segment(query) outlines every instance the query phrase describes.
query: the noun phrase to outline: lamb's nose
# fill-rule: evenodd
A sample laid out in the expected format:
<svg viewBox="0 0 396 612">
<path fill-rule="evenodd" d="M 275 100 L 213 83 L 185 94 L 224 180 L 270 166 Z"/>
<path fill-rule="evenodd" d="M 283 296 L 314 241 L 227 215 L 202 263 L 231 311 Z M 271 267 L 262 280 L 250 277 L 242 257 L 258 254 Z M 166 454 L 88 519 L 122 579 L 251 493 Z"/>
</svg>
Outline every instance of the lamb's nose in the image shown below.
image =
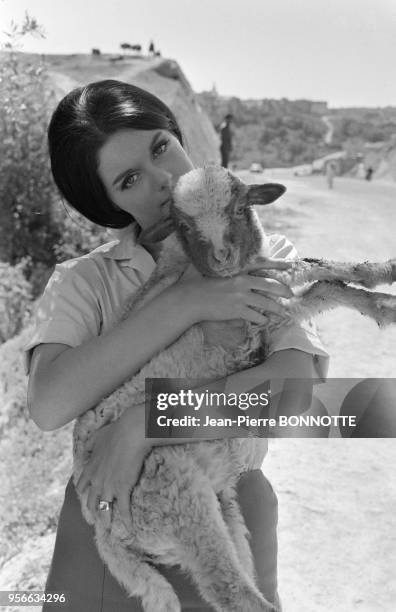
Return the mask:
<svg viewBox="0 0 396 612">
<path fill-rule="evenodd" d="M 213 259 L 218 263 L 223 263 L 226 261 L 230 254 L 230 250 L 228 247 L 224 247 L 213 252 Z"/>
</svg>

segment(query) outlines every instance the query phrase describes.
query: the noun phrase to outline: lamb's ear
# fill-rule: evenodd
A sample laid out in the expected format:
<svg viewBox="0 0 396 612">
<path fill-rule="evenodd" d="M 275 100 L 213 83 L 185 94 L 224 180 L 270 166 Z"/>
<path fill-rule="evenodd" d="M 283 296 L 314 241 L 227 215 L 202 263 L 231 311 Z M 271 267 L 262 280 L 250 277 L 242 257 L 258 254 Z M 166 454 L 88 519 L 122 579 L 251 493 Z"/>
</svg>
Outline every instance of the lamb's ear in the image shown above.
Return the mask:
<svg viewBox="0 0 396 612">
<path fill-rule="evenodd" d="M 275 183 L 267 183 L 265 184 L 257 184 L 249 186 L 249 189 L 247 195 L 247 201 L 248 205 L 263 205 L 268 204 L 272 202 L 281 196 L 286 191 L 286 187 L 283 185 Z"/>
<path fill-rule="evenodd" d="M 138 244 L 151 243 L 155 243 L 160 242 L 169 236 L 173 232 L 175 231 L 175 227 L 173 222 L 171 218 L 166 218 L 168 219 L 162 220 L 146 229 L 141 232 L 137 240 Z"/>
</svg>

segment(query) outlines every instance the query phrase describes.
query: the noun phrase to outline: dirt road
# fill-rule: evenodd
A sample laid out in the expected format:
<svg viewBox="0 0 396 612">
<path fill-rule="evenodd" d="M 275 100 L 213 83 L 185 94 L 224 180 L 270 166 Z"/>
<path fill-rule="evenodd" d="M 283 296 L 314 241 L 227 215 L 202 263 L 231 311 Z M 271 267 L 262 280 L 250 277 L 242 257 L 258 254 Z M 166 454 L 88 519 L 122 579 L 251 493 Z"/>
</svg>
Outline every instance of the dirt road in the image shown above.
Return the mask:
<svg viewBox="0 0 396 612">
<path fill-rule="evenodd" d="M 396 608 L 396 482 L 394 466 L 396 461 L 396 439 L 347 439 L 279 439 L 270 441 L 270 451 L 262 469 L 270 479 L 279 497 L 279 586 L 285 612 L 394 612 Z M 280 170 L 268 173 L 258 180 L 285 182 L 289 190 L 279 205 L 289 210 L 291 226 L 285 233 L 296 245 L 301 255 L 343 260 L 383 260 L 396 256 L 396 186 L 341 178 L 335 179 L 335 189 L 329 192 L 323 176 L 295 179 L 288 171 Z M 379 331 L 374 323 L 351 311 L 340 309 L 317 320 L 320 334 L 331 356 L 330 377 L 396 378 L 396 328 Z M 390 287 L 380 287 L 384 291 L 390 291 Z"/>
</svg>

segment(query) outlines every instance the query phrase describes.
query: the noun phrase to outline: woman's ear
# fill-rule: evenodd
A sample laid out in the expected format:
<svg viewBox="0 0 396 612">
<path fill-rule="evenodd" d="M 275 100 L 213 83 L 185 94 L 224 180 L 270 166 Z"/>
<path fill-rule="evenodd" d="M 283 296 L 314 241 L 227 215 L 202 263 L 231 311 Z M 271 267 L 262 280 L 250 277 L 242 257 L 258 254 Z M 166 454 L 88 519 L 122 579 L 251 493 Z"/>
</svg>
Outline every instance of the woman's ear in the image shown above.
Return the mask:
<svg viewBox="0 0 396 612">
<path fill-rule="evenodd" d="M 160 242 L 166 238 L 175 231 L 175 227 L 173 222 L 171 218 L 166 218 L 168 219 L 162 220 L 146 229 L 142 230 L 138 238 L 137 243 L 144 245 L 144 243 L 155 243 Z"/>
</svg>

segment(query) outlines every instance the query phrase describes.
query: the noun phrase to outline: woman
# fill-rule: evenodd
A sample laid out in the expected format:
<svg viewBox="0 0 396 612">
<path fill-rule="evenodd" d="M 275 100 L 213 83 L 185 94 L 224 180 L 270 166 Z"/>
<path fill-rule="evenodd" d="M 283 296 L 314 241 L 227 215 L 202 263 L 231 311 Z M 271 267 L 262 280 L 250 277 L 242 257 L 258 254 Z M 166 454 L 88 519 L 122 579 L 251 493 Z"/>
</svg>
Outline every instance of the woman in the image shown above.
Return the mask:
<svg viewBox="0 0 396 612">
<path fill-rule="evenodd" d="M 181 132 L 170 109 L 150 93 L 125 83 L 107 80 L 74 90 L 60 102 L 51 120 L 48 132 L 52 173 L 61 194 L 75 208 L 92 221 L 106 227 L 125 228 L 120 240 L 105 245 L 84 256 L 56 266 L 37 309 L 35 333 L 26 348 L 30 370 L 28 401 L 32 417 L 43 430 L 53 430 L 71 421 L 96 404 L 142 367 L 153 355 L 168 345 L 193 324 L 205 320 L 247 319 L 253 322 L 262 322 L 264 318 L 251 306 L 279 311 L 281 307 L 270 296 L 290 296 L 290 289 L 276 281 L 248 274 L 232 279 L 208 279 L 189 268 L 178 282 L 137 312 L 116 325 L 117 314 L 124 301 L 146 281 L 155 267 L 156 252 L 154 246 L 137 244 L 136 239 L 140 232 L 167 215 L 172 185 L 194 166 L 184 149 Z M 142 609 L 139 601 L 128 598 L 101 562 L 95 548 L 92 530 L 82 518 L 74 486 L 70 480 L 66 490 L 47 589 L 68 594 L 66 609 L 74 611 L 136 611 Z M 129 503 L 131 490 L 139 475 L 144 458 L 154 444 L 184 443 L 183 439 L 148 440 L 144 438 L 144 405 L 129 408 L 118 421 L 97 433 L 92 457 L 76 487 L 81 491 L 89 487 L 89 507 L 93 513 L 104 512 L 113 503 L 117 503 L 126 523 L 130 520 Z M 253 538 L 251 542 L 257 568 L 259 588 L 271 602 L 277 599 L 276 546 L 277 501 L 271 486 L 260 471 L 261 461 L 255 469 L 242 477 L 238 486 L 238 500 Z M 262 367 L 261 377 L 308 378 L 324 375 L 327 355 L 311 328 L 295 327 L 277 336 L 273 353 Z M 160 568 L 174 586 L 185 610 L 209 610 L 189 581 L 174 569 Z M 272 239 L 273 266 L 284 267 L 283 259 L 294 255 L 293 248 L 282 236 Z M 243 373 L 227 379 L 230 384 L 236 381 L 242 391 Z"/>
</svg>

